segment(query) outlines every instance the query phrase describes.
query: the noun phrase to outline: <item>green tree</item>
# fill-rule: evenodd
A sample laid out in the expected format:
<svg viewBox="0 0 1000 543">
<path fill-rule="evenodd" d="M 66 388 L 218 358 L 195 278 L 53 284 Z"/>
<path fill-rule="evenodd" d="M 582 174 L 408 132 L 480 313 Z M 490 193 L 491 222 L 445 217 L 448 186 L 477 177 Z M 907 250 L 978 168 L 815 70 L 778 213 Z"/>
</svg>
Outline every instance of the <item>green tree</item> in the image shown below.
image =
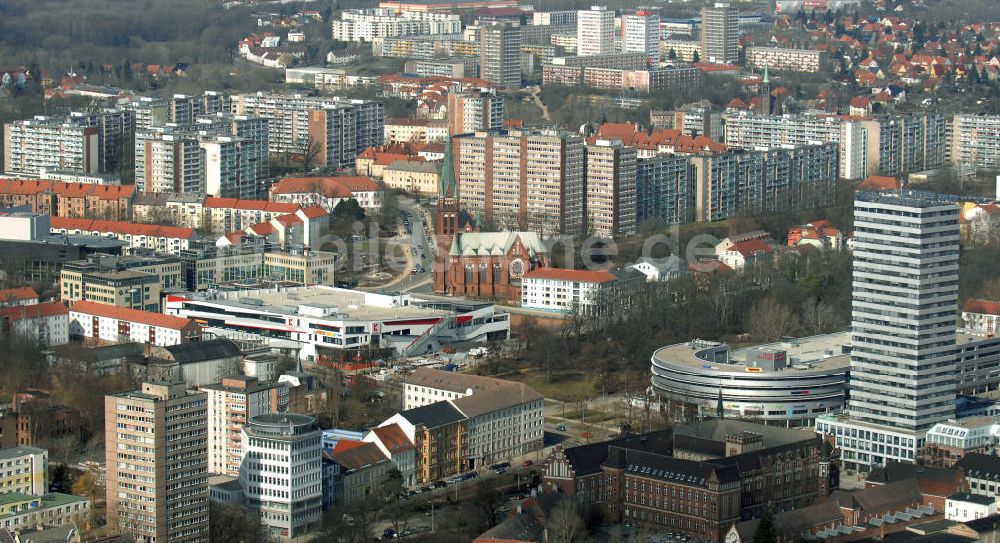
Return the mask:
<svg viewBox="0 0 1000 543">
<path fill-rule="evenodd" d="M 753 537 L 753 543 L 777 543 L 778 537 L 777 529 L 772 512 L 769 507 L 764 513 L 759 522 Z"/>
</svg>

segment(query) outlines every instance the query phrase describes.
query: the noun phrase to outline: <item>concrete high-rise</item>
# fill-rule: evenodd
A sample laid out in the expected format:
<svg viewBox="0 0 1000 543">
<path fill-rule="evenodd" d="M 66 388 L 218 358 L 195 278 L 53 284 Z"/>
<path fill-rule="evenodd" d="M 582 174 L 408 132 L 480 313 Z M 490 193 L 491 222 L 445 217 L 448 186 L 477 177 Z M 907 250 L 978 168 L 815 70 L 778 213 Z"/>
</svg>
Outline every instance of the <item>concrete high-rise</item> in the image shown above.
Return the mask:
<svg viewBox="0 0 1000 543">
<path fill-rule="evenodd" d="M 653 12 L 652 8 L 641 7 L 636 9 L 635 14 L 623 14 L 621 18 L 622 30 L 621 51 L 627 53 L 646 53 L 650 67 L 657 67 L 660 60 L 660 17 Z"/>
<path fill-rule="evenodd" d="M 955 394 L 956 326 L 959 262 L 958 206 L 954 200 L 927 193 L 886 193 L 858 193 L 855 202 L 855 240 L 853 256 L 852 348 L 850 412 L 855 420 L 915 431 L 924 430 L 953 416 Z"/>
<path fill-rule="evenodd" d="M 636 234 L 637 160 L 636 148 L 624 146 L 620 140 L 600 139 L 586 146 L 586 195 L 585 204 L 588 233 L 609 237 Z"/>
<path fill-rule="evenodd" d="M 208 515 L 206 393 L 187 391 L 185 383 L 147 382 L 139 390 L 106 396 L 105 403 L 106 498 L 109 524 L 141 543 L 208 542 Z"/>
<path fill-rule="evenodd" d="M 518 89 L 521 84 L 521 27 L 504 21 L 483 26 L 480 31 L 480 78 L 488 81 L 505 89 Z"/>
<path fill-rule="evenodd" d="M 736 64 L 739 59 L 739 21 L 736 9 L 726 2 L 717 2 L 712 6 L 703 7 L 701 11 L 701 61 L 727 64 Z"/>
<path fill-rule="evenodd" d="M 591 6 L 590 10 L 577 10 L 577 56 L 587 56 L 607 54 L 614 52 L 614 24 L 615 14 L 613 10 L 609 10 L 604 6 Z"/>
<path fill-rule="evenodd" d="M 956 342 L 956 322 L 959 266 L 959 210 L 955 196 L 907 191 L 859 193 L 855 200 L 851 367 L 849 382 L 850 397 L 847 416 L 818 417 L 816 432 L 835 437 L 847 469 L 865 469 L 891 460 L 917 462 L 923 448 L 927 429 L 955 416 L 956 368 L 959 352 Z"/>
<path fill-rule="evenodd" d="M 504 99 L 503 95 L 484 91 L 480 92 L 449 92 L 448 97 L 448 130 L 451 135 L 470 133 L 478 131 L 499 129 L 503 127 L 504 113 Z"/>
<path fill-rule="evenodd" d="M 517 230 L 531 230 L 544 233 L 581 233 L 584 226 L 584 178 L 585 146 L 583 138 L 571 133 L 547 130 L 543 131 L 513 130 L 506 132 L 479 132 L 454 138 L 458 193 L 462 207 L 476 218 L 493 222 L 499 227 Z"/>
<path fill-rule="evenodd" d="M 322 514 L 322 460 L 321 433 L 313 418 L 305 415 L 288 413 L 284 414 L 268 414 L 251 417 L 241 430 L 243 460 L 239 470 L 240 484 L 250 509 L 258 513 L 261 522 L 271 535 L 286 539 L 300 536 L 319 521 Z"/>
<path fill-rule="evenodd" d="M 33 177 L 37 177 L 42 169 L 54 170 L 78 173 L 98 173 L 101 153 L 99 130 L 76 119 L 69 119 L 38 116 L 32 119 L 16 121 L 4 125 L 3 138 L 4 149 L 3 164 L 3 172 Z"/>
<path fill-rule="evenodd" d="M 215 474 L 221 474 L 238 477 L 242 458 L 241 439 L 241 430 L 250 418 L 279 411 L 278 390 L 274 385 L 262 383 L 252 377 L 241 376 L 226 378 L 215 384 L 203 386 L 200 390 L 207 393 L 208 439 L 208 472 Z"/>
</svg>

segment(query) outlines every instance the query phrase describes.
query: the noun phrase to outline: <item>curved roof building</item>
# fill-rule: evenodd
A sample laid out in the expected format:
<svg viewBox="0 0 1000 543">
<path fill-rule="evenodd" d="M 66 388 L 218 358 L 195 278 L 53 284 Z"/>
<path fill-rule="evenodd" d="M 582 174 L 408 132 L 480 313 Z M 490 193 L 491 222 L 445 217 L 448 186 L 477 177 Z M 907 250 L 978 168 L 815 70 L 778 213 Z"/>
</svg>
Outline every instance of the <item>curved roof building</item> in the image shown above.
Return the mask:
<svg viewBox="0 0 1000 543">
<path fill-rule="evenodd" d="M 666 405 L 697 409 L 698 414 L 715 416 L 721 400 L 724 417 L 753 419 L 764 423 L 792 427 L 811 425 L 816 417 L 823 414 L 840 412 L 845 404 L 847 375 L 849 367 L 849 333 L 843 332 L 803 338 L 785 338 L 780 342 L 733 351 L 724 343 L 695 340 L 658 349 L 651 357 L 652 389 Z"/>
</svg>

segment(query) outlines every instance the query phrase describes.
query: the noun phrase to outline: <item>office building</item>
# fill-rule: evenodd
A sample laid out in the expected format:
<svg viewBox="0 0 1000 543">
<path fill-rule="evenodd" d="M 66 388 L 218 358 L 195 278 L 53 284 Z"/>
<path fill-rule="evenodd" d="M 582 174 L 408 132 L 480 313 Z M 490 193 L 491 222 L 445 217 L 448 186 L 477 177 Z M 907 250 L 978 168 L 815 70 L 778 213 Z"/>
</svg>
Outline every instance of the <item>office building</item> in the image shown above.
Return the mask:
<svg viewBox="0 0 1000 543">
<path fill-rule="evenodd" d="M 970 165 L 986 169 L 994 169 L 1000 166 L 1000 115 L 956 115 L 951 121 L 951 129 L 949 146 L 952 163 L 963 165 Z"/>
<path fill-rule="evenodd" d="M 241 430 L 248 420 L 256 416 L 279 412 L 278 402 L 279 398 L 277 387 L 269 383 L 264 383 L 253 377 L 240 376 L 223 378 L 221 382 L 203 386 L 199 389 L 207 394 L 208 438 L 208 473 L 238 477 L 242 458 L 241 439 Z"/>
<path fill-rule="evenodd" d="M 589 10 L 577 10 L 577 55 L 582 56 L 598 55 L 612 53 L 615 48 L 615 41 L 614 30 L 615 14 L 613 10 L 609 10 L 604 6 L 591 6 Z M 646 53 L 645 49 L 639 52 Z"/>
<path fill-rule="evenodd" d="M 586 195 L 585 199 L 586 225 L 587 232 L 601 236 L 611 237 L 635 234 L 637 230 L 637 200 L 637 160 L 635 147 L 625 147 L 620 140 L 599 139 L 586 145 Z"/>
<path fill-rule="evenodd" d="M 478 131 L 484 131 L 502 129 L 504 117 L 504 97 L 500 93 L 482 92 L 450 92 L 447 97 L 448 103 L 448 128 L 451 135 L 470 133 Z"/>
<path fill-rule="evenodd" d="M 701 8 L 701 24 L 700 28 L 701 40 L 701 61 L 706 62 L 725 64 L 736 64 L 739 60 L 739 26 L 737 10 L 726 2 L 717 2 L 710 6 Z"/>
<path fill-rule="evenodd" d="M 0 449 L 0 495 L 11 493 L 17 493 L 35 496 L 40 496 L 48 492 L 48 452 L 44 449 L 25 446 L 20 446 Z"/>
<path fill-rule="evenodd" d="M 301 536 L 318 523 L 322 514 L 322 460 L 321 433 L 313 418 L 305 415 L 289 413 L 285 414 L 266 414 L 249 417 L 241 429 L 242 461 L 239 472 L 239 479 L 248 507 L 257 514 L 271 536 L 287 539 Z"/>
<path fill-rule="evenodd" d="M 482 26 L 480 30 L 480 78 L 490 82 L 504 89 L 518 89 L 521 85 L 521 30 L 519 26 L 510 23 L 501 22 Z"/>
<path fill-rule="evenodd" d="M 621 18 L 622 31 L 621 48 L 622 52 L 627 53 L 631 52 L 644 53 L 648 59 L 648 66 L 655 68 L 660 64 L 660 17 L 649 7 L 640 7 L 635 10 L 634 14 L 623 14 Z"/>
<path fill-rule="evenodd" d="M 141 543 L 174 542 L 208 542 L 207 426 L 206 393 L 187 391 L 184 383 L 146 382 L 139 390 L 105 396 L 105 478 L 108 519 L 122 533 L 134 535 L 136 541 Z"/>
<path fill-rule="evenodd" d="M 924 447 L 925 433 L 933 426 L 954 416 L 956 383 L 956 321 L 958 285 L 958 205 L 953 197 L 928 193 L 906 192 L 858 193 L 855 202 L 855 226 L 852 322 L 852 337 L 849 418 L 817 419 L 816 432 L 836 436 L 844 464 L 850 467 L 880 465 L 891 459 L 914 462 Z"/>
<path fill-rule="evenodd" d="M 461 205 L 473 216 L 492 221 L 500 227 L 515 230 L 531 230 L 543 233 L 581 233 L 584 228 L 585 147 L 583 138 L 572 133 L 548 130 L 542 131 L 513 130 L 506 132 L 481 132 L 455 137 L 455 171 Z"/>
<path fill-rule="evenodd" d="M 156 312 L 160 309 L 160 297 L 164 289 L 183 287 L 181 263 L 177 260 L 140 257 L 99 257 L 87 260 L 67 262 L 63 265 L 60 275 L 60 299 L 71 305 L 80 301 L 85 301 Z"/>
<path fill-rule="evenodd" d="M 95 174 L 100 171 L 100 163 L 101 149 L 98 129 L 79 122 L 75 122 L 60 118 L 37 116 L 32 119 L 12 122 L 4 125 L 4 151 L 3 172 L 36 178 L 43 168 L 62 171 Z"/>
<path fill-rule="evenodd" d="M 376 101 L 356 100 L 337 97 L 312 97 L 295 94 L 289 95 L 257 93 L 232 96 L 232 106 L 234 114 L 266 118 L 269 125 L 268 149 L 271 155 L 291 154 L 302 157 L 308 152 L 316 166 L 350 166 L 358 153 L 369 147 L 381 145 L 384 139 L 385 104 Z"/>
</svg>

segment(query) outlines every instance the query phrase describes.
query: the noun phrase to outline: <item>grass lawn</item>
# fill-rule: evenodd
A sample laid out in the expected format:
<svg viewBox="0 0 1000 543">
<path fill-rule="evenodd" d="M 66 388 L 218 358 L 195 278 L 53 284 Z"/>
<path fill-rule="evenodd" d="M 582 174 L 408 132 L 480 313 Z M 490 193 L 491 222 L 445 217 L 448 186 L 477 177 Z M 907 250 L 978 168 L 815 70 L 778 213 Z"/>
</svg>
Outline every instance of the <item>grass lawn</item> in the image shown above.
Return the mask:
<svg viewBox="0 0 1000 543">
<path fill-rule="evenodd" d="M 593 376 L 583 371 L 573 371 L 554 373 L 551 382 L 546 382 L 545 373 L 534 369 L 525 369 L 517 376 L 512 375 L 503 377 L 521 382 L 530 386 L 547 398 L 563 401 L 573 401 L 595 396 L 596 387 Z"/>
</svg>

